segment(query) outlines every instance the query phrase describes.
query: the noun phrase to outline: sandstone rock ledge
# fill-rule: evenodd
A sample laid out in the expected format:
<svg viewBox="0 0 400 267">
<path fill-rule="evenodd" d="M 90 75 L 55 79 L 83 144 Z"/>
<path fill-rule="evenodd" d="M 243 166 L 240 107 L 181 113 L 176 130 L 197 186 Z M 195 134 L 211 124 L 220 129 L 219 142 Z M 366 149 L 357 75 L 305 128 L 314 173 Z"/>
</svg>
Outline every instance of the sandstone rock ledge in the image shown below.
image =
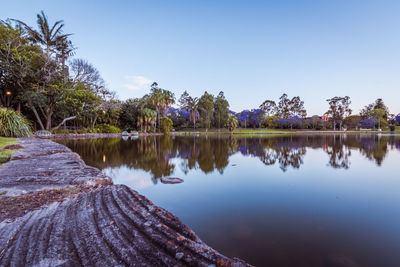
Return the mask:
<svg viewBox="0 0 400 267">
<path fill-rule="evenodd" d="M 105 185 L 99 188 L 94 186 L 93 191 L 78 194 L 61 202 L 54 202 L 39 209 L 31 211 L 13 221 L 7 220 L 0 221 L 0 266 L 250 266 L 238 259 L 231 259 L 219 253 L 208 246 L 197 237 L 195 233 L 186 226 L 176 217 L 167 211 L 155 205 L 145 197 L 124 185 Z M 9 186 L 20 188 L 27 184 L 39 191 L 42 181 L 44 185 L 62 186 L 78 184 L 97 179 L 106 179 L 99 170 L 80 164 L 82 160 L 67 148 L 47 140 L 35 139 L 22 139 L 23 149 L 15 154 L 12 160 L 4 165 L 5 170 L 0 170 L 0 189 Z M 30 167 L 32 172 L 28 179 L 22 173 Z M 39 144 L 41 151 L 34 150 Z"/>
<path fill-rule="evenodd" d="M 20 144 L 23 148 L 19 150 L 12 156 L 10 161 L 3 165 L 0 169 L 0 191 L 8 192 L 2 196 L 13 196 L 51 188 L 58 188 L 86 184 L 94 184 L 98 182 L 112 181 L 97 169 L 86 165 L 79 155 L 73 152 L 68 148 L 60 144 L 48 140 L 36 138 L 20 138 Z"/>
</svg>

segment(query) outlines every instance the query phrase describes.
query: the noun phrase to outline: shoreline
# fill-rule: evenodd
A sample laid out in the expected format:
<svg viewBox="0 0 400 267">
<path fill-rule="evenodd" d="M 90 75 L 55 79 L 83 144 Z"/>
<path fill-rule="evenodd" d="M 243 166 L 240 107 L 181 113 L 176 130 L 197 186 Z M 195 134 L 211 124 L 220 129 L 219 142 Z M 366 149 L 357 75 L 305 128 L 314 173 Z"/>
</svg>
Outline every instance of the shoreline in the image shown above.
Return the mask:
<svg viewBox="0 0 400 267">
<path fill-rule="evenodd" d="M 379 134 L 383 135 L 392 134 L 400 134 L 400 131 L 360 131 L 332 131 L 334 130 L 320 131 L 299 130 L 297 131 L 284 131 L 280 132 L 278 131 L 274 132 L 268 131 L 260 131 L 238 132 L 228 133 L 230 132 L 214 132 L 216 131 L 208 132 L 201 131 L 197 132 L 172 132 L 167 135 L 173 136 L 200 135 L 287 135 L 310 134 L 370 134 Z M 41 136 L 35 138 L 55 140 L 70 139 L 78 139 L 101 138 L 109 138 L 132 137 L 161 136 L 165 135 L 162 133 L 140 133 L 137 135 L 128 134 L 130 135 L 122 135 L 122 133 L 115 133 L 111 134 L 105 133 L 89 133 L 85 134 L 54 134 L 50 136 Z"/>
<path fill-rule="evenodd" d="M 0 213 L 0 265 L 40 265 L 53 266 L 62 264 L 70 266 L 113 266 L 118 265 L 163 266 L 251 266 L 239 259 L 226 257 L 205 244 L 198 236 L 175 216 L 164 209 L 155 205 L 144 196 L 124 185 L 114 185 L 111 179 L 103 174 L 97 169 L 86 165 L 81 158 L 67 147 L 49 140 L 38 138 L 24 138 L 19 140 L 22 146 L 0 170 L 0 191 L 7 191 L 0 199 L 2 209 Z"/>
</svg>

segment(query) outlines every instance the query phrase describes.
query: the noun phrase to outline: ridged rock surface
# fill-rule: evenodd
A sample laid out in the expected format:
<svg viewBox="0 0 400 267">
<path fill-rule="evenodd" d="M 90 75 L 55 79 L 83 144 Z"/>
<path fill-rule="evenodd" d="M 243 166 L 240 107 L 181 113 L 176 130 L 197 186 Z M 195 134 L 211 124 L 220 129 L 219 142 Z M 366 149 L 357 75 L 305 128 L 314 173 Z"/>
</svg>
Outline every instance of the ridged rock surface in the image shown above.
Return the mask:
<svg viewBox="0 0 400 267">
<path fill-rule="evenodd" d="M 54 203 L 46 208 L 31 212 L 11 223 L 0 222 L 0 266 L 189 266 L 246 266 L 245 262 L 235 259 L 230 259 L 220 254 L 205 244 L 175 216 L 165 210 L 154 205 L 143 196 L 123 185 L 115 185 L 102 188 L 86 194 L 81 194 L 77 199 L 67 200 L 61 203 Z"/>
</svg>

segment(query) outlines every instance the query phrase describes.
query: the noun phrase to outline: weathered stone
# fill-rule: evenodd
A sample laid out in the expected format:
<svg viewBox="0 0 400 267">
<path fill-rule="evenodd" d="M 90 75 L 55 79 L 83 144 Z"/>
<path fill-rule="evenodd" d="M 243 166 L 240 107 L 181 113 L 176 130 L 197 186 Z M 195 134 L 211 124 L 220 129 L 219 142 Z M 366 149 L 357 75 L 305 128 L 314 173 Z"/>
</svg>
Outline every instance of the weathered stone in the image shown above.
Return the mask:
<svg viewBox="0 0 400 267">
<path fill-rule="evenodd" d="M 180 178 L 174 177 L 162 177 L 161 180 L 162 183 L 167 184 L 175 184 L 184 182 L 184 180 Z"/>
<path fill-rule="evenodd" d="M 24 148 L 19 150 L 12 156 L 10 161 L 3 165 L 0 169 L 0 191 L 8 191 L 4 196 L 13 196 L 35 191 L 47 189 L 64 187 L 88 183 L 92 182 L 96 183 L 102 180 L 111 180 L 97 169 L 86 165 L 78 154 L 74 153 L 68 148 L 60 144 L 48 140 L 36 138 L 25 138 L 20 140 L 20 145 Z"/>
<path fill-rule="evenodd" d="M 184 257 L 184 253 L 180 252 L 178 252 L 177 254 L 176 252 L 175 258 L 178 260 L 182 259 Z"/>
<path fill-rule="evenodd" d="M 82 194 L 76 199 L 67 200 L 61 203 L 54 203 L 45 208 L 31 212 L 11 223 L 3 221 L 0 225 L 0 266 L 33 266 L 41 264 L 45 266 L 116 266 L 121 264 L 125 266 L 208 266 L 212 264 L 223 262 L 228 266 L 247 266 L 243 261 L 226 257 L 209 247 L 196 235 L 176 217 L 164 209 L 156 207 L 145 197 L 124 185 L 113 185 L 87 193 Z M 149 222 L 154 226 L 161 224 L 166 226 L 147 228 L 140 227 Z M 191 262 L 185 261 L 185 255 L 190 255 Z"/>
<path fill-rule="evenodd" d="M 8 145 L 4 147 L 4 149 L 11 150 L 15 150 L 23 148 L 20 144 L 11 144 L 13 145 Z"/>
</svg>

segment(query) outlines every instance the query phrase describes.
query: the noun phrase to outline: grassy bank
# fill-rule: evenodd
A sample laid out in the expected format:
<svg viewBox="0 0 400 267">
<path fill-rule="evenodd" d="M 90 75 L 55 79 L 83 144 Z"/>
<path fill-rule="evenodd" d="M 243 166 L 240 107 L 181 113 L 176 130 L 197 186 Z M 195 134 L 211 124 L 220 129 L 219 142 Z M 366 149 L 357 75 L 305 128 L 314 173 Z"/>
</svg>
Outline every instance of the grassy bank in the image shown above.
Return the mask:
<svg viewBox="0 0 400 267">
<path fill-rule="evenodd" d="M 249 128 L 250 129 L 238 128 L 233 131 L 234 134 L 275 134 L 290 133 L 294 133 L 295 131 L 284 130 L 276 129 L 259 128 L 255 129 Z M 188 129 L 180 131 L 176 131 L 176 133 L 204 133 L 206 132 L 205 129 L 199 128 L 201 129 L 192 130 L 194 129 Z M 211 129 L 207 131 L 211 134 L 216 134 L 220 133 L 229 134 L 230 132 L 226 129 L 221 129 L 220 131 L 217 129 Z"/>
<path fill-rule="evenodd" d="M 0 168 L 2 164 L 10 160 L 11 155 L 15 152 L 17 150 L 13 150 L 5 149 L 3 148 L 9 145 L 18 144 L 18 141 L 14 138 L 10 138 L 0 137 Z"/>
</svg>

